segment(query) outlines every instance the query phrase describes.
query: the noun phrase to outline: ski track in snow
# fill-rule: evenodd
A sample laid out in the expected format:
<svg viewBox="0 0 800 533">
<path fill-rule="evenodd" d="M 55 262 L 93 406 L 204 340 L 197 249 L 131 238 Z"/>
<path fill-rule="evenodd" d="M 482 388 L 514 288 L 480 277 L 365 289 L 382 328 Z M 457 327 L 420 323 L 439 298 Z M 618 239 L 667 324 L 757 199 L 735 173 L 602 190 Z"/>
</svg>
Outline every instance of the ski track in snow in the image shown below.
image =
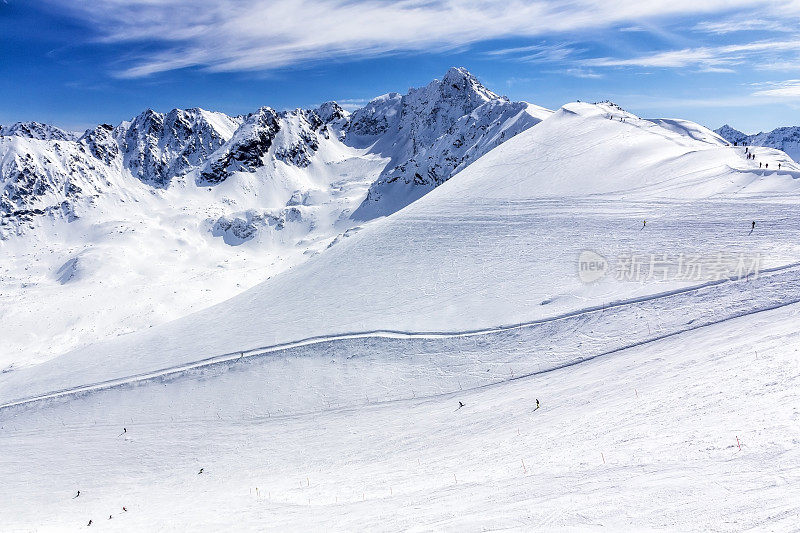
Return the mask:
<svg viewBox="0 0 800 533">
<path fill-rule="evenodd" d="M 800 290 L 800 262 L 787 265 L 763 270 L 758 278 L 723 279 L 710 281 L 696 286 L 585 308 L 553 317 L 517 324 L 466 331 L 444 332 L 417 332 L 382 330 L 358 332 L 328 336 L 318 336 L 287 343 L 250 349 L 206 358 L 189 363 L 101 382 L 82 385 L 25 398 L 17 399 L 0 404 L 0 410 L 63 397 L 84 394 L 162 378 L 175 378 L 193 370 L 259 357 L 325 344 L 364 339 L 391 339 L 399 341 L 428 340 L 442 341 L 480 336 L 496 336 L 513 331 L 533 328 L 571 319 L 576 320 L 590 315 L 643 304 L 651 304 L 668 299 L 685 298 L 704 290 L 711 290 L 719 286 L 757 283 L 763 294 L 773 298 L 763 297 L 761 301 L 742 294 L 744 309 L 737 309 L 704 321 L 700 316 L 703 312 L 695 310 L 696 317 L 688 321 L 686 326 L 615 347 L 600 353 L 587 353 L 568 362 L 555 364 L 539 370 L 510 377 L 516 379 L 562 368 L 612 353 L 739 317 L 774 309 L 800 302 L 800 298 L 791 297 L 800 292 L 782 291 L 764 285 L 787 285 Z M 705 303 L 714 302 L 715 295 L 706 295 Z M 723 297 L 731 295 L 723 290 Z M 679 303 L 672 303 L 672 307 L 678 307 Z"/>
</svg>

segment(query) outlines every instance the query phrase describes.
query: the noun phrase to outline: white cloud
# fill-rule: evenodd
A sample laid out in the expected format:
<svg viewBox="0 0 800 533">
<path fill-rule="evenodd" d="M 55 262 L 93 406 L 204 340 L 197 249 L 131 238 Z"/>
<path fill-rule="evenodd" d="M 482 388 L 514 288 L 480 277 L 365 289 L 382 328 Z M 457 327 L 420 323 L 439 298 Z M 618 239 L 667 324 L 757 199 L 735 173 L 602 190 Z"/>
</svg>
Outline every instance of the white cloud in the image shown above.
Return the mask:
<svg viewBox="0 0 800 533">
<path fill-rule="evenodd" d="M 732 9 L 771 4 L 765 0 L 672 0 L 668 2 L 633 0 L 574 0 L 567 2 L 556 0 L 401 0 L 394 2 L 379 0 L 106 0 L 102 2 L 77 2 L 73 0 L 47 0 L 60 9 L 88 23 L 100 33 L 105 43 L 146 42 L 155 52 L 143 53 L 119 71 L 121 76 L 138 77 L 186 67 L 197 67 L 217 71 L 265 70 L 311 61 L 374 56 L 400 51 L 443 50 L 491 39 L 519 36 L 532 37 L 584 30 L 666 17 L 726 12 Z M 535 51 L 526 59 L 538 60 L 543 51 Z"/>
<path fill-rule="evenodd" d="M 763 19 L 739 16 L 735 18 L 731 18 L 719 21 L 704 21 L 697 24 L 694 28 L 695 30 L 718 35 L 744 31 L 796 32 L 796 25 L 788 23 L 784 20 Z"/>
<path fill-rule="evenodd" d="M 363 107 L 368 103 L 368 99 L 339 99 L 335 101 L 344 109 L 348 111 L 354 111 Z"/>
<path fill-rule="evenodd" d="M 562 62 L 579 51 L 575 48 L 566 44 L 539 44 L 534 45 L 494 50 L 486 52 L 486 55 L 503 58 L 515 61 L 536 63 L 545 62 Z"/>
<path fill-rule="evenodd" d="M 687 48 L 676 50 L 661 51 L 630 58 L 612 58 L 606 57 L 589 59 L 582 61 L 583 66 L 596 67 L 625 67 L 680 68 L 694 67 L 705 72 L 734 72 L 733 66 L 745 63 L 751 64 L 758 68 L 768 68 L 772 65 L 778 65 L 774 60 L 775 54 L 800 51 L 800 39 L 783 40 L 759 41 L 747 43 L 714 47 L 707 47 Z"/>
<path fill-rule="evenodd" d="M 766 97 L 794 99 L 800 99 L 800 80 L 795 79 L 778 82 L 772 82 L 757 84 L 755 85 L 757 86 L 765 87 L 758 90 L 753 93 L 754 96 L 762 97 Z"/>
<path fill-rule="evenodd" d="M 568 68 L 559 72 L 566 75 L 579 78 L 588 79 L 596 79 L 603 78 L 603 75 L 595 72 L 591 70 L 583 68 Z"/>
</svg>

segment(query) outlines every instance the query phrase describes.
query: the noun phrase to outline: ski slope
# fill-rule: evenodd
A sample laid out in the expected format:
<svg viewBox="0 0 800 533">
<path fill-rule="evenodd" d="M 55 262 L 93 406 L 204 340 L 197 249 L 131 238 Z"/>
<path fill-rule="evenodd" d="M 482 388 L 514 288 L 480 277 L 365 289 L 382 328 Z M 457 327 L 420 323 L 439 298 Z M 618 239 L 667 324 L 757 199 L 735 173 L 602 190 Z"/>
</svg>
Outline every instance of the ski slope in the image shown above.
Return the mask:
<svg viewBox="0 0 800 533">
<path fill-rule="evenodd" d="M 788 160 L 781 169 L 759 170 L 743 153 L 700 126 L 682 121 L 642 120 L 610 104 L 573 103 L 497 147 L 427 195 L 393 215 L 350 231 L 316 256 L 224 302 L 178 320 L 66 353 L 49 361 L 0 373 L 0 449 L 0 513 L 11 528 L 78 529 L 87 524 L 111 530 L 164 529 L 331 530 L 640 529 L 698 530 L 791 529 L 800 512 L 800 434 L 797 427 L 800 272 L 799 167 Z M 759 271 L 743 278 L 602 280 L 583 284 L 578 274 L 578 257 L 588 250 L 603 256 L 730 253 L 759 258 Z M 761 157 L 785 162 L 785 153 L 765 149 Z"/>
<path fill-rule="evenodd" d="M 259 397 L 229 393 L 239 380 L 234 377 L 213 396 L 203 383 L 217 378 L 195 375 L 184 387 L 168 381 L 150 386 L 114 389 L 36 408 L 0 410 L 1 469 L 6 475 L 0 487 L 0 510 L 7 528 L 77 531 L 91 519 L 102 530 L 221 529 L 235 523 L 238 530 L 358 530 L 582 529 L 647 529 L 733 531 L 749 529 L 791 530 L 797 520 L 800 453 L 797 448 L 798 352 L 800 341 L 795 326 L 800 308 L 797 304 L 739 318 L 610 354 L 583 363 L 487 387 L 388 402 L 354 372 L 346 382 L 366 395 L 356 404 L 280 416 L 263 412 L 271 399 L 291 393 L 312 403 L 320 398 L 313 376 L 326 372 L 327 357 L 306 365 L 308 380 L 291 384 L 278 372 L 262 384 L 270 392 Z M 242 368 L 228 373 L 241 378 L 250 371 Z M 395 367 L 390 360 L 381 367 L 389 375 Z M 334 397 L 338 389 L 324 387 Z"/>
</svg>

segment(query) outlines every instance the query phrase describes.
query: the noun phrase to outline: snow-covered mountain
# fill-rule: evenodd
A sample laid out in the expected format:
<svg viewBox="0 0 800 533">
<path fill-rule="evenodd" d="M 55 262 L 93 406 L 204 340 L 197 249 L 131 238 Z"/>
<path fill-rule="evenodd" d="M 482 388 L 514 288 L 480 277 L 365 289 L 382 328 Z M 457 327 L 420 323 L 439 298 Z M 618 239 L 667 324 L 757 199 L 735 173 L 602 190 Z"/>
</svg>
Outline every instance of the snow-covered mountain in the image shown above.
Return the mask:
<svg viewBox="0 0 800 533">
<path fill-rule="evenodd" d="M 784 127 L 777 128 L 769 132 L 761 132 L 757 134 L 748 135 L 726 124 L 714 131 L 732 143 L 745 144 L 751 146 L 758 146 L 774 148 L 782 151 L 786 153 L 794 160 L 800 162 L 800 126 Z"/>
<path fill-rule="evenodd" d="M 756 148 L 768 171 L 704 127 L 681 120 L 644 120 L 612 105 L 575 102 L 483 155 L 445 183 L 398 212 L 346 232 L 334 245 L 274 277 L 260 269 L 261 281 L 227 301 L 166 323 L 70 351 L 40 364 L 0 371 L 0 513 L 8 529 L 79 529 L 149 530 L 157 523 L 184 530 L 250 529 L 417 530 L 793 530 L 797 523 L 798 445 L 800 274 L 800 167 L 777 149 Z M 170 270 L 173 290 L 214 287 L 221 280 L 205 262 L 241 277 L 256 255 L 235 256 L 271 229 L 238 246 L 207 246 L 191 223 L 207 194 L 238 210 L 246 198 L 273 192 L 257 186 L 267 177 L 287 184 L 331 170 L 280 206 L 300 215 L 276 235 L 321 214 L 333 191 L 310 186 L 369 169 L 380 176 L 389 159 L 326 142 L 340 127 L 314 129 L 313 122 L 292 114 L 296 126 L 314 133 L 318 145 L 305 168 L 278 161 L 268 170 L 226 172 L 286 145 L 273 130 L 278 116 L 264 110 L 238 138 L 241 149 L 216 151 L 223 180 L 198 187 L 193 179 L 177 178 L 164 190 L 129 179 L 153 191 L 116 207 L 146 210 L 155 229 L 110 225 L 134 251 L 117 265 L 153 273 Z M 702 273 L 694 257 L 715 258 L 724 252 L 747 262 L 760 257 L 760 271 L 739 279 L 718 268 Z M 51 272 L 75 291 L 96 267 L 98 256 L 86 251 Z M 587 284 L 580 278 L 580 256 L 589 250 L 623 268 Z M 181 216 L 157 211 L 159 201 L 198 195 Z M 170 261 L 150 267 L 140 256 L 163 241 Z M 60 310 L 89 301 L 67 301 L 53 287 L 38 294 Z M 183 261 L 196 267 L 188 283 L 174 284 Z M 269 224 L 254 208 L 238 218 Z M 3 301 L 0 307 L 26 313 L 26 303 Z M 12 249 L 19 263 L 34 267 L 30 257 Z M 685 268 L 668 275 L 669 258 Z"/>
<path fill-rule="evenodd" d="M 354 215 L 358 218 L 369 219 L 377 216 L 389 214 L 409 204 L 445 181 L 491 149 L 549 116 L 552 111 L 524 102 L 511 102 L 485 88 L 467 70 L 453 68 L 440 80 L 435 80 L 425 87 L 412 90 L 403 96 L 394 93 L 377 98 L 361 109 L 355 112 L 348 127 L 346 141 L 356 145 L 363 146 L 392 159 L 379 178 L 370 188 L 368 196 Z"/>
<path fill-rule="evenodd" d="M 64 141 L 77 139 L 79 135 L 72 132 L 66 131 L 54 126 L 33 121 L 29 122 L 20 122 L 7 126 L 0 125 L 0 136 L 16 136 L 42 140 L 60 140 Z"/>
<path fill-rule="evenodd" d="M 543 121 L 486 154 L 446 183 L 399 212 L 369 224 L 312 259 L 222 303 L 176 321 L 79 350 L 39 366 L 60 369 L 41 374 L 49 379 L 62 371 L 70 375 L 82 368 L 80 380 L 96 382 L 189 363 L 200 354 L 211 356 L 302 340 L 311 337 L 377 330 L 424 331 L 465 331 L 540 320 L 573 312 L 576 308 L 685 288 L 692 280 L 620 284 L 611 279 L 596 285 L 583 285 L 573 271 L 580 251 L 591 248 L 614 258 L 631 245 L 640 253 L 700 253 L 707 248 L 709 236 L 691 237 L 675 228 L 639 243 L 641 219 L 648 219 L 647 227 L 678 224 L 692 213 L 694 202 L 718 202 L 721 216 L 749 221 L 752 200 L 800 198 L 800 167 L 780 151 L 764 149 L 760 159 L 783 163 L 783 170 L 765 171 L 744 157 L 744 148 L 733 147 L 704 127 L 685 121 L 644 120 L 611 104 L 570 103 Z M 797 244 L 776 245 L 742 242 L 738 232 L 715 236 L 715 242 L 728 250 L 745 249 L 779 265 L 800 253 Z M 33 390 L 34 384 L 23 369 L 5 379 L 6 390 Z M 550 227 L 560 205 L 575 204 L 569 211 L 574 223 Z M 626 202 L 609 220 L 596 220 L 595 209 Z M 611 238 L 618 230 L 626 233 L 620 242 Z M 705 226 L 696 230 L 709 235 L 717 230 Z M 55 389 L 69 385 L 60 381 L 48 384 Z M 92 367 L 93 360 L 106 360 L 103 367 Z M 747 198 L 726 208 L 726 202 Z M 787 207 L 776 207 L 781 217 Z"/>
<path fill-rule="evenodd" d="M 394 93 L 377 98 L 351 116 L 333 101 L 314 109 L 277 112 L 266 106 L 242 118 L 199 109 L 173 110 L 166 114 L 150 110 L 115 127 L 103 123 L 80 136 L 46 125 L 33 122 L 0 127 L 3 189 L 0 198 L 0 215 L 7 230 L 21 217 L 67 214 L 70 218 L 80 209 L 85 216 L 92 216 L 91 209 L 81 209 L 104 195 L 122 196 L 126 193 L 111 186 L 129 174 L 154 189 L 166 189 L 177 179 L 190 174 L 198 186 L 217 185 L 236 173 L 254 173 L 283 164 L 288 168 L 305 169 L 311 165 L 320 147 L 320 138 L 342 150 L 352 148 L 390 160 L 375 181 L 359 213 L 360 220 L 391 213 L 440 184 L 487 151 L 545 118 L 550 111 L 522 102 L 510 102 L 482 86 L 475 77 L 463 68 L 452 68 L 442 78 L 402 96 Z"/>
<path fill-rule="evenodd" d="M 101 124 L 78 135 L 39 123 L 20 123 L 0 130 L 0 245 L 15 252 L 3 257 L 5 277 L 0 286 L 0 301 L 21 302 L 25 311 L 0 310 L 0 335 L 9 340 L 9 363 L 27 353 L 45 357 L 98 338 L 147 327 L 219 301 L 326 248 L 338 236 L 353 235 L 366 220 L 396 211 L 450 178 L 483 154 L 549 115 L 551 111 L 523 102 L 511 102 L 485 88 L 464 68 L 452 68 L 441 79 L 401 96 L 394 93 L 377 98 L 351 115 L 333 101 L 315 108 L 278 111 L 266 106 L 238 118 L 197 108 L 161 113 L 150 109 L 118 125 Z M 197 277 L 219 281 L 203 288 L 174 289 Z M 70 302 L 57 309 L 44 302 L 55 293 Z M 27 327 L 42 316 L 52 316 L 43 330 Z M 223 268 L 236 258 L 247 263 L 247 268 Z M 109 291 L 128 303 L 119 308 Z M 58 274 L 64 265 L 71 265 L 67 277 Z M 12 258 L 28 257 L 27 261 L 11 265 Z"/>
</svg>

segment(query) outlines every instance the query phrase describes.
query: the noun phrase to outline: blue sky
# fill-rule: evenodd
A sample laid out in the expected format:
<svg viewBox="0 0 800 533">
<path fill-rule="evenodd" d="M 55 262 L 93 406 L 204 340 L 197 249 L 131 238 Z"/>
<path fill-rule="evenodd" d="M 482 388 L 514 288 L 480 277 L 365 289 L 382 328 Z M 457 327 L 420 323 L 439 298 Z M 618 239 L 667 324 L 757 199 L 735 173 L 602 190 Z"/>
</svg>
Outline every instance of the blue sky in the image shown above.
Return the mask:
<svg viewBox="0 0 800 533">
<path fill-rule="evenodd" d="M 31 119 L 77 130 L 102 122 L 117 124 L 149 107 L 160 111 L 197 106 L 239 115 L 265 104 L 280 109 L 312 106 L 333 98 L 352 110 L 374 96 L 425 84 L 452 66 L 465 66 L 496 92 L 552 108 L 574 100 L 611 100 L 644 117 L 684 117 L 715 128 L 726 122 L 748 133 L 800 122 L 800 5 L 797 1 L 683 0 L 658 1 L 540 0 L 367 0 L 0 0 L 0 124 Z"/>
</svg>

